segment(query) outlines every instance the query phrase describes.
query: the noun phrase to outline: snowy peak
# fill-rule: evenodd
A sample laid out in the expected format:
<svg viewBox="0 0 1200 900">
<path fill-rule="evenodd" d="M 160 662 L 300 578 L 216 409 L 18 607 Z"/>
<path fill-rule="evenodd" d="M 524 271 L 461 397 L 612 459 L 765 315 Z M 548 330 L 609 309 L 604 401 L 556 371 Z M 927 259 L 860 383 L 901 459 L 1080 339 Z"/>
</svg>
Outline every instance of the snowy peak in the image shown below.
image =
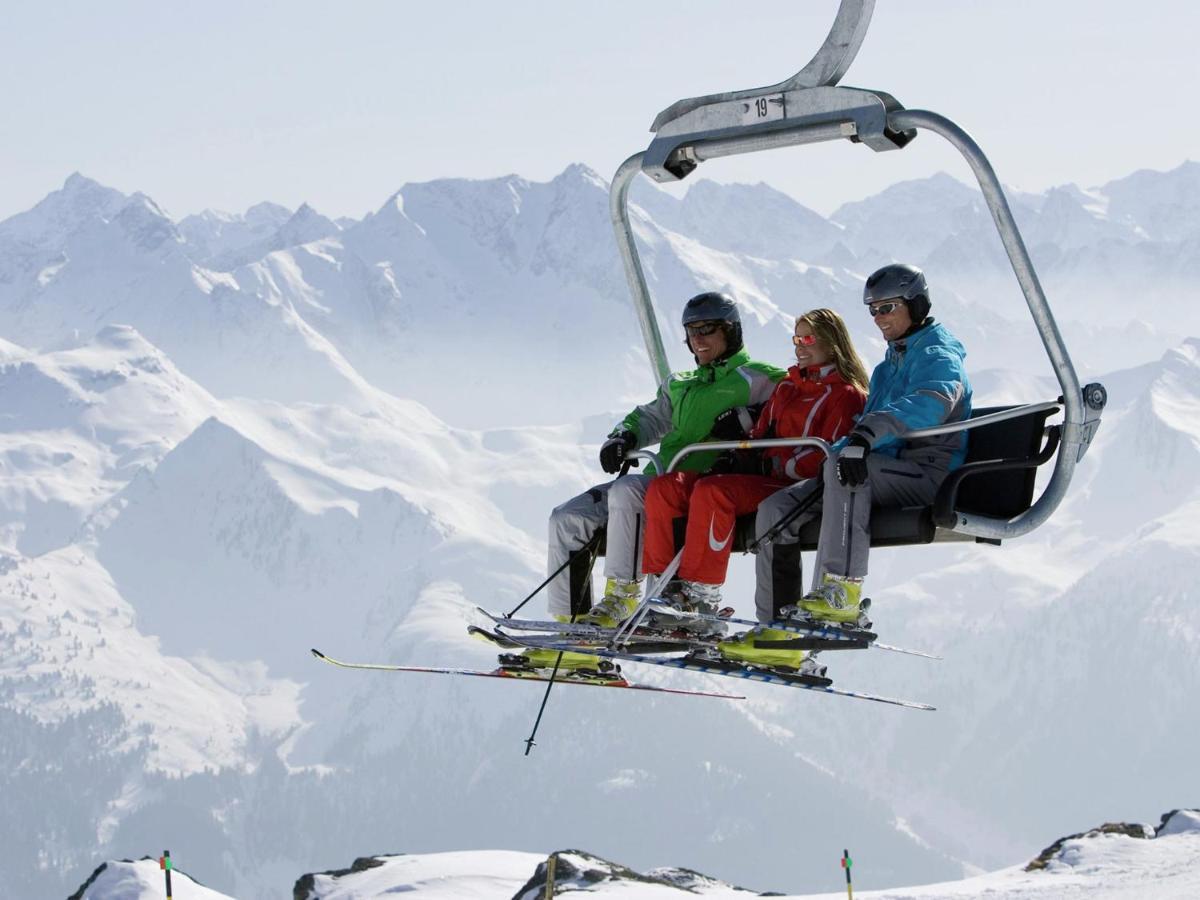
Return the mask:
<svg viewBox="0 0 1200 900">
<path fill-rule="evenodd" d="M 164 243 L 183 244 L 183 239 L 170 218 L 149 198 L 139 193 L 132 196 L 130 202 L 123 207 L 114 219 L 114 224 L 121 228 L 132 244 L 141 250 L 151 253 L 156 252 Z"/>
<path fill-rule="evenodd" d="M 282 224 L 266 237 L 249 243 L 239 244 L 204 261 L 205 266 L 221 272 L 229 272 L 241 266 L 261 259 L 272 253 L 296 247 L 339 234 L 342 226 L 320 214 L 305 202 Z"/>
<path fill-rule="evenodd" d="M 312 662 L 294 649 L 311 645 L 311 624 L 289 616 L 289 609 L 324 609 L 336 592 L 339 614 L 322 627 L 322 637 L 350 652 L 376 647 L 364 638 L 361 624 L 406 567 L 414 565 L 442 539 L 430 513 L 393 490 L 347 484 L 347 476 L 322 470 L 318 464 L 289 458 L 285 447 L 267 447 L 229 423 L 210 417 L 166 456 L 152 473 L 138 476 L 99 517 L 97 556 L 137 611 L 139 626 L 147 633 L 162 635 L 168 650 L 189 656 L 203 651 L 234 659 L 263 659 L 276 671 L 309 675 Z M 232 634 L 225 624 L 235 618 L 240 627 Z M 201 572 L 187 560 L 205 559 Z M 261 635 L 270 633 L 277 639 L 264 644 Z M 344 581 L 352 571 L 353 588 Z"/>
<path fill-rule="evenodd" d="M 1113 218 L 1126 221 L 1140 229 L 1145 236 L 1153 240 L 1180 241 L 1197 238 L 1200 234 L 1200 223 L 1195 212 L 1200 203 L 1200 162 L 1187 161 L 1174 169 L 1166 172 L 1142 170 L 1104 185 L 1099 191 L 1109 198 L 1109 212 Z"/>
<path fill-rule="evenodd" d="M 1046 193 L 1039 212 L 1029 228 L 1029 245 L 1049 244 L 1060 250 L 1070 251 L 1108 239 L 1119 240 L 1134 240 L 1138 237 L 1126 224 L 1113 222 L 1106 216 L 1101 214 L 1102 198 L 1086 195 L 1075 186 L 1067 186 L 1052 189 Z"/>
<path fill-rule="evenodd" d="M 593 169 L 581 163 L 574 163 L 567 166 L 564 171 L 554 178 L 551 183 L 561 184 L 569 189 L 573 186 L 590 190 L 598 188 L 606 193 L 609 189 L 609 184 L 607 180 Z"/>
<path fill-rule="evenodd" d="M 1190 338 L 1178 347 L 1171 350 L 1162 359 L 1159 373 L 1148 390 L 1148 404 L 1160 420 L 1170 428 L 1190 434 L 1200 450 L 1200 338 Z"/>
<path fill-rule="evenodd" d="M 553 878 L 553 893 L 579 891 L 621 894 L 639 890 L 663 898 L 700 894 L 728 897 L 742 895 L 747 897 L 758 896 L 757 892 L 745 890 L 687 869 L 660 868 L 644 874 L 597 856 L 577 850 L 563 850 L 555 853 L 547 860 L 540 863 L 531 879 L 513 896 L 513 900 L 539 900 L 548 894 L 548 882 Z"/>
<path fill-rule="evenodd" d="M 96 221 L 107 222 L 117 215 L 130 198 L 120 192 L 102 185 L 77 173 L 68 177 L 60 190 L 51 193 L 29 210 L 0 222 L 0 265 L 6 253 L 39 251 L 45 253 L 60 250 L 67 237 L 86 223 Z"/>
<path fill-rule="evenodd" d="M 981 195 L 975 187 L 970 187 L 942 172 L 931 177 L 899 183 L 868 199 L 846 204 L 833 213 L 831 220 L 845 229 L 844 242 L 863 260 L 866 272 L 893 259 L 918 262 L 924 260 L 951 236 L 965 231 L 971 233 L 991 228 L 989 217 Z"/>
<path fill-rule="evenodd" d="M 878 194 L 863 200 L 845 203 L 832 213 L 831 220 L 851 229 L 862 224 L 872 216 L 884 210 L 911 214 L 918 211 L 940 210 L 944 213 L 970 203 L 979 197 L 975 185 L 968 185 L 943 172 L 928 177 L 904 181 L 888 187 Z"/>
<path fill-rule="evenodd" d="M 547 245 L 569 242 L 577 252 L 589 248 L 609 225 L 603 211 L 607 206 L 607 185 L 598 175 L 583 165 L 570 166 L 548 183 L 534 183 L 513 175 L 486 181 L 450 179 L 406 185 L 400 190 L 404 212 L 425 231 L 442 252 L 456 259 L 469 246 L 484 247 L 510 272 L 526 268 L 541 250 L 544 258 Z M 613 243 L 609 237 L 604 246 L 609 249 Z"/>
<path fill-rule="evenodd" d="M 476 253 L 472 248 L 484 248 L 510 270 L 519 268 L 519 249 L 515 242 L 514 225 L 521 213 L 531 183 L 515 175 L 484 181 L 450 179 L 406 184 L 400 191 L 404 213 L 418 224 L 442 253 L 453 260 Z"/>
<path fill-rule="evenodd" d="M 287 207 L 267 201 L 263 201 L 249 207 L 241 218 L 247 225 L 257 228 L 278 228 L 291 217 L 292 213 Z"/>
<path fill-rule="evenodd" d="M 123 326 L 108 326 L 90 342 L 71 349 L 44 354 L 29 354 L 0 366 L 0 463 L 6 474 L 5 504 L 0 511 L 0 542 L 33 556 L 69 542 L 89 514 L 124 486 L 139 470 L 153 466 L 217 406 L 212 397 L 180 374 L 171 362 L 133 329 Z"/>
<path fill-rule="evenodd" d="M 332 220 L 320 214 L 305 202 L 280 228 L 277 233 L 278 249 L 295 246 L 334 235 L 341 231 L 340 226 Z"/>
<path fill-rule="evenodd" d="M 83 885 L 67 900 L 157 900 L 164 896 L 165 878 L 157 859 L 145 857 L 138 861 L 124 860 L 106 862 L 100 865 Z M 233 900 L 227 895 L 207 888 L 195 881 L 181 869 L 173 868 L 171 874 L 173 896 L 179 900 Z"/>
<path fill-rule="evenodd" d="M 182 376 L 170 361 L 132 327 L 113 325 L 103 328 L 92 341 L 71 349 L 27 357 L 18 362 L 0 366 L 0 419 L 6 430 L 76 429 L 92 436 L 115 433 L 118 421 L 125 421 L 132 430 L 143 429 L 159 441 L 167 437 L 166 423 L 155 414 L 186 419 L 197 410 L 211 409 L 215 403 L 209 395 Z M 94 416 L 79 417 L 84 410 L 96 411 Z M 185 426 L 189 432 L 199 419 Z"/>
<path fill-rule="evenodd" d="M 62 244 L 66 265 L 61 270 L 39 276 L 40 288 L 53 288 L 65 280 L 74 282 L 126 280 L 135 272 L 153 269 L 155 278 L 164 277 L 157 271 L 165 263 L 169 264 L 169 272 L 176 274 L 190 272 L 191 265 L 184 252 L 185 241 L 173 222 L 152 199 L 141 193 L 136 193 L 127 198 L 111 218 L 93 216 L 81 222 Z M 118 295 L 117 300 L 127 302 L 130 298 Z"/>
<path fill-rule="evenodd" d="M 243 215 L 210 210 L 186 217 L 179 224 L 179 229 L 188 244 L 190 256 L 198 262 L 207 263 L 211 260 L 235 255 L 248 248 L 265 242 L 289 221 L 294 213 L 285 207 L 269 202 L 263 202 L 250 207 Z"/>
<path fill-rule="evenodd" d="M 831 253 L 843 237 L 843 229 L 788 196 L 765 184 L 722 184 L 702 179 L 690 187 L 682 200 L 676 201 L 666 191 L 647 184 L 639 184 L 633 198 L 663 227 L 698 240 L 714 249 L 765 258 L 821 260 Z"/>
</svg>

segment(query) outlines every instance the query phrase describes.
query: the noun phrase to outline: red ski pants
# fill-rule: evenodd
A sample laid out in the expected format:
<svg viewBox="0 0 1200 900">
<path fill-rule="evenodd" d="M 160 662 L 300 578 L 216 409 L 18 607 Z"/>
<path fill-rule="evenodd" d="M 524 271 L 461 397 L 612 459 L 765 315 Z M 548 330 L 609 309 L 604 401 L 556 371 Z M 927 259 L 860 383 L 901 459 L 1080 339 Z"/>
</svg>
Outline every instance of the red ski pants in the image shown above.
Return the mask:
<svg viewBox="0 0 1200 900">
<path fill-rule="evenodd" d="M 658 477 L 651 482 L 645 498 L 645 542 L 642 568 L 645 573 L 661 574 L 675 555 L 673 522 L 677 517 L 687 516 L 686 538 L 678 578 L 708 584 L 722 584 L 725 580 L 736 517 L 754 512 L 765 498 L 796 483 L 790 480 L 754 475 L 717 475 L 701 477 L 698 473 L 681 472 Z"/>
</svg>

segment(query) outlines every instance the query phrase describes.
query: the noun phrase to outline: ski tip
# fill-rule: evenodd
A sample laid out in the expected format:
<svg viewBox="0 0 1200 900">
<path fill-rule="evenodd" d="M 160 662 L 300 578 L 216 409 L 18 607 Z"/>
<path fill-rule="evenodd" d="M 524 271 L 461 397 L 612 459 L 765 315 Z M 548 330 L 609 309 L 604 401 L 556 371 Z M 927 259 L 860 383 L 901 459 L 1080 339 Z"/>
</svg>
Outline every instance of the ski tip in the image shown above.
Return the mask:
<svg viewBox="0 0 1200 900">
<path fill-rule="evenodd" d="M 317 658 L 322 660 L 326 659 L 325 655 L 320 651 L 315 648 L 310 648 L 310 652 Z"/>
</svg>

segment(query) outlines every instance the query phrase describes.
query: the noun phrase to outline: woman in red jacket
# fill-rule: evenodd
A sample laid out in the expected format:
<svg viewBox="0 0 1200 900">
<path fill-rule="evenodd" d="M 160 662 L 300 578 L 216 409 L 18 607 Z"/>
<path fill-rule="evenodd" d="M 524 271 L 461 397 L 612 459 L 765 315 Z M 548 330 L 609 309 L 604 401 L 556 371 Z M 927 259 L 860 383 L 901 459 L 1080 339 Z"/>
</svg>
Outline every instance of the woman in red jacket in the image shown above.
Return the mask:
<svg viewBox="0 0 1200 900">
<path fill-rule="evenodd" d="M 753 512 L 766 497 L 801 480 L 817 477 L 825 457 L 818 448 L 799 447 L 736 452 L 732 463 L 736 471 L 754 471 L 760 474 L 724 474 L 702 477 L 696 473 L 673 473 L 652 480 L 645 499 L 646 522 L 643 572 L 662 573 L 675 555 L 674 519 L 688 516 L 685 545 L 678 573 L 686 606 L 702 612 L 715 612 L 720 606 L 720 586 L 725 580 L 736 517 Z M 843 319 L 831 309 L 816 309 L 796 318 L 794 339 L 796 363 L 774 390 L 748 435 L 751 439 L 775 437 L 819 437 L 830 443 L 849 433 L 864 406 L 868 382 L 867 372 L 852 344 Z M 714 624 L 709 633 L 724 631 L 723 624 L 696 622 L 697 630 Z"/>
</svg>

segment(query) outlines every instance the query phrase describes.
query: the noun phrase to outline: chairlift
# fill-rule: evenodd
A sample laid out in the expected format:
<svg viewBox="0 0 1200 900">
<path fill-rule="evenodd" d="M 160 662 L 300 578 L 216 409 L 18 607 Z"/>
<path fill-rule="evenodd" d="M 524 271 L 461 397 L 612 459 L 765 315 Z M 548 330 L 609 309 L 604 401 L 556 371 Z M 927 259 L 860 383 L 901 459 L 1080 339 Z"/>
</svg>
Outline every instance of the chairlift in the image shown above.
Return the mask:
<svg viewBox="0 0 1200 900">
<path fill-rule="evenodd" d="M 1056 400 L 975 410 L 969 420 L 908 432 L 909 439 L 970 430 L 966 462 L 947 477 L 931 507 L 877 509 L 871 516 L 872 546 L 896 546 L 954 540 L 994 544 L 1030 532 L 1048 519 L 1062 500 L 1074 472 L 1096 433 L 1108 395 L 1101 383 L 1081 386 L 1000 183 L 986 157 L 971 137 L 949 119 L 931 111 L 906 109 L 894 97 L 881 91 L 838 86 L 862 43 L 874 9 L 874 0 L 841 0 L 831 31 L 812 60 L 792 78 L 770 86 L 679 100 L 657 115 L 650 129 L 655 135 L 647 149 L 630 157 L 617 169 L 610 191 L 610 214 L 655 381 L 664 381 L 671 373 L 631 226 L 628 203 L 629 188 L 639 171 L 661 183 L 683 180 L 707 160 L 797 145 L 847 139 L 881 153 L 904 149 L 922 129 L 942 136 L 960 151 L 977 179 L 1063 394 Z M 769 442 L 707 443 L 687 446 L 664 468 L 654 454 L 643 450 L 631 455 L 657 460 L 659 472 L 673 471 L 681 457 L 698 450 L 779 445 L 781 438 Z M 740 519 L 734 542 L 742 550 L 753 541 L 753 515 Z M 1034 501 L 1036 469 L 1054 458 L 1054 470 L 1040 496 Z M 803 529 L 797 549 L 815 549 L 819 521 Z M 1064 418 L 1057 424 L 1045 424 L 1060 408 Z M 813 443 L 812 439 L 793 439 L 790 444 Z"/>
</svg>

